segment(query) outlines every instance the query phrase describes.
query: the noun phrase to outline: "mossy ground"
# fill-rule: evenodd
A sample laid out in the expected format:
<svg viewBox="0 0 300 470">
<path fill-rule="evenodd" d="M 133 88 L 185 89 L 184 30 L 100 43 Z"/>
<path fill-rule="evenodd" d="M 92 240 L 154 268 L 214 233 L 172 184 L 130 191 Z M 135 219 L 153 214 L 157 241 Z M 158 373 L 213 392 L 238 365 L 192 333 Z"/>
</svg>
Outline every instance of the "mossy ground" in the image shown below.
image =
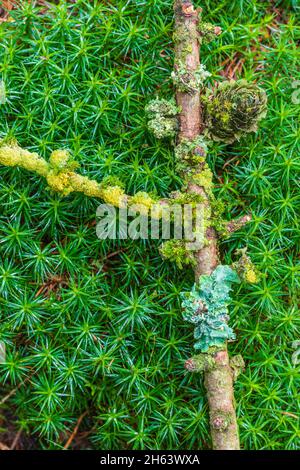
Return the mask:
<svg viewBox="0 0 300 470">
<path fill-rule="evenodd" d="M 0 366 L 2 399 L 12 392 L 1 406 L 1 427 L 5 430 L 12 415 L 15 430 L 23 428 L 23 435 L 31 435 L 38 448 L 61 448 L 74 428 L 78 417 L 87 411 L 72 445 L 97 448 L 203 449 L 210 446 L 207 406 L 201 376 L 184 372 L 183 362 L 192 355 L 193 330 L 182 318 L 179 293 L 193 284 L 193 271 L 181 270 L 160 258 L 157 242 L 100 242 L 96 236 L 94 222 L 98 201 L 74 194 L 64 198 L 47 191 L 45 182 L 23 170 L 0 167 L 0 195 L 1 201 L 0 338 L 7 345 L 7 363 Z M 237 333 L 237 341 L 229 345 L 232 353 L 242 353 L 247 367 L 235 384 L 242 449 L 299 449 L 299 367 L 292 363 L 292 342 L 299 339 L 299 214 L 300 206 L 299 183 L 299 104 L 293 102 L 293 82 L 300 79 L 297 45 L 300 35 L 298 2 L 249 0 L 196 1 L 204 8 L 205 20 L 221 26 L 224 32 L 215 43 L 203 46 L 202 59 L 215 81 L 223 72 L 259 82 L 266 90 L 269 98 L 269 112 L 258 133 L 230 146 L 214 144 L 209 157 L 217 185 L 217 192 L 225 203 L 228 218 L 249 210 L 253 211 L 253 222 L 222 245 L 224 263 L 231 264 L 235 250 L 247 245 L 249 254 L 262 273 L 259 284 L 239 287 L 231 308 L 231 325 Z M 162 196 L 180 188 L 171 146 L 153 138 L 146 132 L 145 104 L 156 95 L 172 97 L 172 1 L 150 0 L 92 2 L 80 0 L 74 3 L 62 2 L 45 12 L 27 5 L 11 13 L 13 20 L 0 25 L 0 75 L 6 86 L 7 102 L 0 106 L 0 134 L 16 138 L 21 145 L 48 158 L 52 150 L 68 147 L 85 175 L 99 179 L 112 174 L 126 182 L 126 192 L 149 191 Z M 1 441 L 11 444 L 5 432 Z"/>
</svg>

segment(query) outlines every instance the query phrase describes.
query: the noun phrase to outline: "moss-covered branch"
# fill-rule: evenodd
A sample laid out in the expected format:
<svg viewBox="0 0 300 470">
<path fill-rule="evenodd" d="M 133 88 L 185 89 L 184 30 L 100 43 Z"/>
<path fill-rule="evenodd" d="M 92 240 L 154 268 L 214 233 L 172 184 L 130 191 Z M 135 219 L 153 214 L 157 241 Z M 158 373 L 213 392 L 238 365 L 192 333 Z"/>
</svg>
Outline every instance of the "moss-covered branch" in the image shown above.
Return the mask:
<svg viewBox="0 0 300 470">
<path fill-rule="evenodd" d="M 138 205 L 140 210 L 147 213 L 151 210 L 151 216 L 162 217 L 162 207 L 167 204 L 166 200 L 159 200 L 155 199 L 146 192 L 139 192 L 133 196 L 126 195 L 121 183 L 115 178 L 109 177 L 100 182 L 81 175 L 74 170 L 79 166 L 66 150 L 57 150 L 52 153 L 48 162 L 36 153 L 23 149 L 14 143 L 9 144 L 4 144 L 0 146 L 0 164 L 12 167 L 19 167 L 35 173 L 45 178 L 50 189 L 65 196 L 73 192 L 80 192 L 90 197 L 100 198 L 106 203 L 118 207 Z"/>
</svg>

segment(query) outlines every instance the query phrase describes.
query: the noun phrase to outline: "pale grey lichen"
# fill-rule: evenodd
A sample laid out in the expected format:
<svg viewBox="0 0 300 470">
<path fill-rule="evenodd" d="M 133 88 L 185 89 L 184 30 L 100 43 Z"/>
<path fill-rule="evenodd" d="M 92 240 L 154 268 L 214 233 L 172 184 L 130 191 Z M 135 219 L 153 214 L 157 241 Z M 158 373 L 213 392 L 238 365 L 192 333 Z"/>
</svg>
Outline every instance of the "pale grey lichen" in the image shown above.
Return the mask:
<svg viewBox="0 0 300 470">
<path fill-rule="evenodd" d="M 178 124 L 177 115 L 179 111 L 174 100 L 159 99 L 152 100 L 146 107 L 145 111 L 148 118 L 148 129 L 155 137 L 159 139 L 166 138 L 175 137 L 178 129 Z"/>
<path fill-rule="evenodd" d="M 173 81 L 174 85 L 178 91 L 185 92 L 192 94 L 198 91 L 202 88 L 204 83 L 207 78 L 211 76 L 211 73 L 207 71 L 205 65 L 200 64 L 196 71 L 192 71 L 187 69 L 185 63 L 180 62 L 175 65 L 175 70 L 171 73 L 171 77 Z"/>
<path fill-rule="evenodd" d="M 148 121 L 148 128 L 151 133 L 158 139 L 174 137 L 175 136 L 178 129 L 178 127 L 177 120 L 172 118 L 166 118 L 162 116 L 157 116 L 156 118 Z"/>
<path fill-rule="evenodd" d="M 176 105 L 175 99 L 168 100 L 163 98 L 156 98 L 148 103 L 146 107 L 145 106 L 145 111 L 147 115 L 149 118 L 153 118 L 158 114 L 160 114 L 167 117 L 173 117 L 177 115 L 179 111 L 177 106 Z"/>
</svg>

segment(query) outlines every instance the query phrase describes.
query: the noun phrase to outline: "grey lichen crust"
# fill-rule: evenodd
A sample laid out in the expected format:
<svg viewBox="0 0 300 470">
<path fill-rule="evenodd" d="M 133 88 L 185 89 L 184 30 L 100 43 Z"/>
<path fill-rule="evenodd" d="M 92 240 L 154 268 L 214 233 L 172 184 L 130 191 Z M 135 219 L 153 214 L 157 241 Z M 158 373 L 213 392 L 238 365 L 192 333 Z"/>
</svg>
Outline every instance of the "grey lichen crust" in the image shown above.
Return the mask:
<svg viewBox="0 0 300 470">
<path fill-rule="evenodd" d="M 258 122 L 266 115 L 267 109 L 267 97 L 265 91 L 260 88 L 255 84 L 247 82 L 245 79 L 235 81 L 227 81 L 220 84 L 207 98 L 204 113 L 205 126 L 209 137 L 215 140 L 220 140 L 229 143 L 239 139 L 242 135 L 251 132 L 256 131 Z"/>
<path fill-rule="evenodd" d="M 214 346 L 219 347 L 225 345 L 226 341 L 235 338 L 233 331 L 228 325 L 229 316 L 228 315 L 228 305 L 231 299 L 229 294 L 231 289 L 232 283 L 236 283 L 240 282 L 238 275 L 229 266 L 223 265 L 219 265 L 211 275 L 204 275 L 200 277 L 199 283 L 194 285 L 191 292 L 182 293 L 182 299 L 183 316 L 185 320 L 195 325 L 195 329 L 194 336 L 197 341 L 194 347 L 204 353 Z"/>
<path fill-rule="evenodd" d="M 148 119 L 148 128 L 151 133 L 158 139 L 175 137 L 178 130 L 178 122 L 177 115 L 179 111 L 178 107 L 176 105 L 174 100 L 158 99 L 158 98 L 148 103 L 145 109 L 146 115 Z"/>
</svg>

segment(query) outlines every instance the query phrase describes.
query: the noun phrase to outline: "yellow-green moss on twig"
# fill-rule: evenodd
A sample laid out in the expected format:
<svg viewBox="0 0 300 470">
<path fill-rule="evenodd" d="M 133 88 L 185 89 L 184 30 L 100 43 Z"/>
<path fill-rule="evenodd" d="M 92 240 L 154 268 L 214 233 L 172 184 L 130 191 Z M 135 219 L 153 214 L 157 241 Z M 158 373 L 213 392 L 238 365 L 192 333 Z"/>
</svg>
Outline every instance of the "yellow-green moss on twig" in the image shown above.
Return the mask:
<svg viewBox="0 0 300 470">
<path fill-rule="evenodd" d="M 4 145 L 0 147 L 0 162 L 2 165 L 9 166 L 13 167 L 18 166 L 34 172 L 41 176 L 46 177 L 49 171 L 49 165 L 47 161 L 42 158 L 36 153 L 32 153 L 26 150 L 21 148 L 15 144 L 9 145 Z"/>
<path fill-rule="evenodd" d="M 72 158 L 67 150 L 57 150 L 52 153 L 48 162 L 36 153 L 21 148 L 14 142 L 2 144 L 0 147 L 0 164 L 11 167 L 20 167 L 33 172 L 45 178 L 50 189 L 63 195 L 66 196 L 73 192 L 80 192 L 90 197 L 94 197 L 102 199 L 105 203 L 110 204 L 116 207 L 123 207 L 127 204 L 130 205 L 137 204 L 147 212 L 156 204 L 156 200 L 146 193 L 138 193 L 134 196 L 126 196 L 122 183 L 111 177 L 106 178 L 100 183 L 93 179 L 79 174 L 74 171 L 78 165 Z M 156 208 L 156 215 L 161 216 L 158 211 Z"/>
</svg>

